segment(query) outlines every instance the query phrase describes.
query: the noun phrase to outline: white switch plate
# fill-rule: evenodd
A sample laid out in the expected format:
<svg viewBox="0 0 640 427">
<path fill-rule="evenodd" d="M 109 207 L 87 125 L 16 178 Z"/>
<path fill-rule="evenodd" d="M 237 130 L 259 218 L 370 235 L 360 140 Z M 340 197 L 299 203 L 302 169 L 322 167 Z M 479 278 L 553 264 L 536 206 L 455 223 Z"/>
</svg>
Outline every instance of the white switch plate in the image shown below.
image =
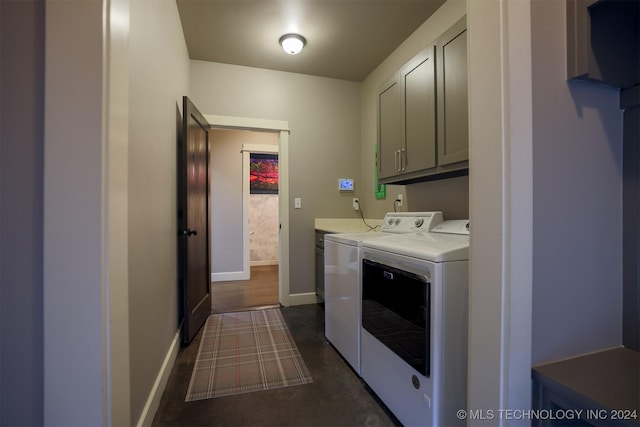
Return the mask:
<svg viewBox="0 0 640 427">
<path fill-rule="evenodd" d="M 294 197 L 294 208 L 297 209 L 301 209 L 301 198 L 296 197 L 295 199 Z"/>
</svg>

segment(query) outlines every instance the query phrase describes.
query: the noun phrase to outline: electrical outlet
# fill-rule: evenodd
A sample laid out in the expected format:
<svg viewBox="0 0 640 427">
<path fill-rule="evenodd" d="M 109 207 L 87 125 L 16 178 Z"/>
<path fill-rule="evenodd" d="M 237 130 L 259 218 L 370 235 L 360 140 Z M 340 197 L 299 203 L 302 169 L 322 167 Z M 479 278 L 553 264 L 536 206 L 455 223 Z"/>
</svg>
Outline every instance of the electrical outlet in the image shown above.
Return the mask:
<svg viewBox="0 0 640 427">
<path fill-rule="evenodd" d="M 397 199 L 397 205 L 400 207 L 404 206 L 403 205 L 403 194 L 398 194 Z"/>
<path fill-rule="evenodd" d="M 358 198 L 353 198 L 353 206 L 354 210 L 358 211 L 360 209 L 359 205 L 359 201 Z"/>
</svg>

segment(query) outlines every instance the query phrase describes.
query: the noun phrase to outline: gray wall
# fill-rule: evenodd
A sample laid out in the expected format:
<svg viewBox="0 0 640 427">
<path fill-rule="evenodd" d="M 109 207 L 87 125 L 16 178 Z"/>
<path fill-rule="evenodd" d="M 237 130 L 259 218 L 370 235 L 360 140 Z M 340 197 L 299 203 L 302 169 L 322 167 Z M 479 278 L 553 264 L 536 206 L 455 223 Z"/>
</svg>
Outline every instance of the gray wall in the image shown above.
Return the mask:
<svg viewBox="0 0 640 427">
<path fill-rule="evenodd" d="M 43 177 L 44 1 L 1 1 L 0 7 L 0 230 L 0 425 L 43 425 L 43 359 L 42 270 Z"/>
<path fill-rule="evenodd" d="M 533 108 L 533 214 L 533 323 L 532 356 L 534 364 L 594 351 L 622 344 L 622 115 L 618 103 L 618 90 L 592 84 L 566 82 L 565 63 L 565 25 L 564 2 L 538 0 L 532 2 Z"/>
<path fill-rule="evenodd" d="M 441 210 L 445 220 L 458 219 L 469 219 L 469 176 L 463 176 L 454 178 L 407 185 L 405 189 L 408 209 L 412 211 L 432 211 Z"/>
<path fill-rule="evenodd" d="M 314 292 L 314 218 L 319 217 L 356 217 L 356 212 L 352 210 L 351 198 L 359 195 L 363 185 L 358 179 L 360 175 L 359 159 L 360 123 L 360 84 L 340 80 L 201 61 L 191 61 L 190 90 L 193 101 L 204 114 L 258 118 L 288 121 L 291 132 L 289 141 L 290 229 L 290 294 Z M 354 177 L 356 190 L 353 194 L 340 194 L 338 190 L 338 178 Z M 293 209 L 295 196 L 302 198 L 302 209 Z"/>
<path fill-rule="evenodd" d="M 160 368 L 178 328 L 177 263 L 176 229 L 177 225 L 176 190 L 176 105 L 181 108 L 183 95 L 188 95 L 189 61 L 176 4 L 171 1 L 132 1 L 131 6 L 129 136 L 129 184 L 128 193 L 129 215 L 129 288 L 131 409 L 132 423 L 137 422 Z"/>
<path fill-rule="evenodd" d="M 112 332 L 106 337 L 104 326 L 113 306 L 108 303 L 106 281 L 105 252 L 107 248 L 104 228 L 109 208 L 104 184 L 109 173 L 105 164 L 107 141 L 106 130 L 113 130 L 109 120 L 113 104 L 105 111 L 107 93 L 104 89 L 105 55 L 104 7 L 98 2 L 70 1 L 46 3 L 45 24 L 44 184 L 43 226 L 44 424 L 48 425 L 101 424 L 104 419 L 105 408 L 102 401 L 109 377 L 104 374 L 105 364 L 112 366 L 104 344 L 108 341 L 110 346 L 115 344 Z M 112 70 L 115 65 L 112 61 L 107 68 Z M 110 333 L 114 325 L 109 322 Z"/>
<path fill-rule="evenodd" d="M 188 90 L 188 58 L 176 6 L 173 2 L 133 2 L 131 7 L 130 62 L 130 118 L 129 171 L 121 171 L 129 176 L 129 299 L 130 360 L 131 424 L 135 424 L 150 393 L 163 360 L 178 329 L 175 260 L 175 196 L 175 126 L 176 104 Z M 41 425 L 43 421 L 43 295 L 42 276 L 43 131 L 44 3 L 26 2 L 1 2 L 2 78 L 1 216 L 1 306 L 2 348 L 0 384 L 0 425 Z M 79 340 L 78 346 L 90 349 L 92 342 Z M 63 314 L 49 313 L 64 322 Z M 8 322 L 19 318 L 19 328 Z M 101 405 L 103 399 L 94 399 L 92 405 Z M 61 390 L 68 384 L 62 383 L 55 386 Z"/>
</svg>

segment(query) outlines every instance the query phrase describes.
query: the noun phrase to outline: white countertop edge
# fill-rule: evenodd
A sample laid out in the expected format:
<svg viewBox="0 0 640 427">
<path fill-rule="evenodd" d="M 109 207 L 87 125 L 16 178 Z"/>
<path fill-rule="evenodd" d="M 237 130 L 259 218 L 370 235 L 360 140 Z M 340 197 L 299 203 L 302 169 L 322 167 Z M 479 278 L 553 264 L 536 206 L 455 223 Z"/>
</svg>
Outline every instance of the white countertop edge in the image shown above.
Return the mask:
<svg viewBox="0 0 640 427">
<path fill-rule="evenodd" d="M 370 230 L 361 218 L 315 218 L 315 230 L 331 233 L 356 233 L 367 232 Z M 371 227 L 381 226 L 383 219 L 369 219 L 365 218 L 365 222 Z"/>
</svg>

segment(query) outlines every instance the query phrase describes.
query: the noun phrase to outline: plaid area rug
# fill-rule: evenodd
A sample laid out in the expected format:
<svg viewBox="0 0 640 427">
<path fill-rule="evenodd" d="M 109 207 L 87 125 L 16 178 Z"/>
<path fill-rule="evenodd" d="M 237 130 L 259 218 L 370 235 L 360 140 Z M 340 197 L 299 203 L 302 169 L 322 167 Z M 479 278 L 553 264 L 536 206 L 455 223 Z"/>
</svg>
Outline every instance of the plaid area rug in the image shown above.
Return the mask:
<svg viewBox="0 0 640 427">
<path fill-rule="evenodd" d="M 279 309 L 260 310 L 215 314 L 209 316 L 205 325 L 202 338 L 185 400 L 190 401 L 310 383 L 312 379 L 295 343 L 283 319 Z"/>
</svg>

